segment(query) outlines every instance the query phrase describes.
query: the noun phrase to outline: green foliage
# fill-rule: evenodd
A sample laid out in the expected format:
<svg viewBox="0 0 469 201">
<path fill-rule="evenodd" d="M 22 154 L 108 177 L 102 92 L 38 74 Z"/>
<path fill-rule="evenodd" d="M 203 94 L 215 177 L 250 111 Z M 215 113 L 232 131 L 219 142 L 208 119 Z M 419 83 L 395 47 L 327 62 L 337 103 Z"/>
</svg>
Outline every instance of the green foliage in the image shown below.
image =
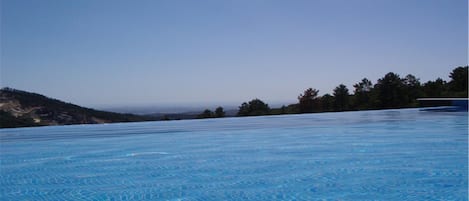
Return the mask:
<svg viewBox="0 0 469 201">
<path fill-rule="evenodd" d="M 322 111 L 326 111 L 326 112 L 330 111 L 334 111 L 334 96 L 333 96 L 329 94 L 326 94 L 322 96 L 320 100 L 321 102 L 322 107 Z"/>
<path fill-rule="evenodd" d="M 299 103 L 299 107 L 300 113 L 309 113 L 317 111 L 319 111 L 320 107 L 320 102 L 318 98 L 317 97 L 319 92 L 320 91 L 312 88 L 309 88 L 305 90 L 304 93 L 299 95 L 298 97 Z"/>
<path fill-rule="evenodd" d="M 254 99 L 246 103 L 245 101 L 239 108 L 237 116 L 254 116 L 265 115 L 270 114 L 270 108 L 267 104 L 262 101 L 258 99 Z"/>
<path fill-rule="evenodd" d="M 409 74 L 401 81 L 403 81 L 405 89 L 405 93 L 408 98 L 408 106 L 416 106 L 418 105 L 417 98 L 422 97 L 423 95 L 423 90 L 421 86 L 421 84 L 418 78 L 411 74 Z M 405 105 L 401 105 L 404 107 L 405 107 Z"/>
<path fill-rule="evenodd" d="M 406 95 L 405 87 L 403 81 L 397 74 L 391 72 L 386 74 L 383 78 L 379 79 L 377 83 L 374 87 L 377 93 L 378 101 L 378 108 L 398 108 L 400 107 L 409 101 Z"/>
<path fill-rule="evenodd" d="M 296 114 L 300 113 L 300 109 L 299 104 L 291 104 L 287 106 L 286 109 L 286 113 L 289 114 Z"/>
<path fill-rule="evenodd" d="M 450 74 L 451 81 L 449 83 L 449 88 L 453 93 L 455 96 L 462 97 L 468 97 L 468 66 L 464 66 L 466 67 L 458 67 L 453 70 Z"/>
<path fill-rule="evenodd" d="M 350 95 L 346 86 L 342 84 L 335 88 L 333 95 L 327 94 L 321 97 L 318 96 L 318 90 L 309 88 L 302 94 L 298 98 L 298 109 L 300 113 L 351 110 L 376 109 L 397 108 L 414 107 L 418 105 L 417 98 L 422 97 L 467 97 L 467 82 L 468 66 L 464 67 L 457 67 L 449 74 L 452 80 L 448 83 L 440 78 L 421 84 L 418 78 L 411 74 L 406 75 L 404 78 L 400 78 L 399 75 L 392 72 L 387 73 L 384 77 L 380 78 L 374 86 L 371 81 L 366 78 L 362 79 L 359 83 L 353 85 L 354 89 L 354 94 Z"/>
<path fill-rule="evenodd" d="M 0 90 L 1 97 L 18 101 L 22 108 L 38 108 L 35 111 L 36 115 L 40 116 L 42 122 L 54 122 L 58 124 L 77 124 L 100 123 L 99 121 L 110 122 L 123 122 L 146 121 L 157 120 L 152 117 L 129 114 L 123 114 L 111 112 L 100 111 L 88 108 L 81 107 L 73 104 L 50 98 L 39 94 L 8 88 L 4 88 Z M 1 124 L 12 124 L 14 123 L 11 118 L 3 115 L 6 120 Z M 15 119 L 27 118 L 20 121 L 30 123 L 27 117 L 19 117 Z M 26 126 L 22 125 L 15 123 L 15 125 Z"/>
<path fill-rule="evenodd" d="M 223 108 L 224 107 L 217 107 L 215 110 L 215 114 L 214 115 L 216 118 L 220 118 L 225 117 L 225 112 Z"/>
<path fill-rule="evenodd" d="M 7 112 L 0 110 L 0 128 L 8 128 L 23 127 L 38 126 L 40 125 L 36 124 L 32 118 L 24 117 L 16 117 Z"/>
<path fill-rule="evenodd" d="M 274 115 L 289 114 L 298 114 L 299 112 L 298 104 L 291 104 L 287 106 L 283 105 L 279 108 L 275 108 L 271 109 L 270 114 Z"/>
<path fill-rule="evenodd" d="M 447 90 L 447 85 L 446 81 L 445 81 L 440 78 L 438 78 L 434 81 L 429 81 L 424 84 L 422 88 L 424 96 L 425 97 L 442 97 L 446 96 Z"/>
<path fill-rule="evenodd" d="M 298 114 L 299 112 L 299 104 L 291 104 L 287 106 L 283 105 L 279 108 L 273 108 L 270 110 L 270 114 L 274 115 L 289 114 Z"/>
<path fill-rule="evenodd" d="M 342 84 L 341 84 L 335 88 L 334 91 L 333 96 L 334 94 L 334 109 L 337 111 L 341 111 L 348 110 L 350 102 L 349 101 L 349 94 L 348 90 L 346 86 Z"/>
<path fill-rule="evenodd" d="M 214 114 L 211 110 L 207 109 L 205 110 L 200 114 L 196 117 L 198 118 L 213 118 L 214 116 Z"/>
<path fill-rule="evenodd" d="M 345 85 L 341 84 L 333 90 L 333 95 L 327 94 L 320 96 L 318 90 L 311 88 L 306 89 L 303 94 L 299 94 L 297 103 L 272 109 L 265 103 L 257 98 L 247 102 L 242 103 L 238 111 L 238 116 L 251 116 L 275 114 L 290 114 L 335 111 L 373 109 L 413 107 L 417 105 L 416 99 L 420 97 L 468 97 L 468 66 L 455 68 L 449 75 L 451 79 L 448 83 L 441 78 L 421 84 L 418 78 L 413 75 L 409 74 L 402 78 L 397 74 L 390 72 L 383 77 L 379 79 L 375 85 L 365 77 L 358 83 L 353 85 L 354 89 L 354 95 L 349 94 L 349 91 Z M 1 97 L 15 99 L 25 108 L 38 108 L 35 113 L 43 120 L 50 120 L 62 124 L 95 123 L 95 118 L 108 122 L 120 122 L 143 121 L 155 120 L 153 117 L 100 111 L 79 106 L 46 97 L 42 95 L 9 88 L 0 89 Z M 0 111 L 0 127 L 38 126 L 31 117 L 16 117 L 7 112 Z M 197 116 L 197 118 L 217 118 L 226 116 L 223 107 L 217 107 L 214 112 L 207 109 Z M 169 116 L 164 116 L 163 120 L 170 120 Z"/>
<path fill-rule="evenodd" d="M 374 104 L 370 102 L 371 100 L 371 95 L 373 88 L 372 82 L 367 79 L 368 78 L 363 78 L 362 81 L 352 86 L 355 88 L 354 91 L 353 104 L 353 108 L 360 109 L 365 109 L 369 108 Z"/>
<path fill-rule="evenodd" d="M 217 107 L 215 110 L 215 112 L 210 111 L 212 110 L 207 109 L 202 112 L 202 113 L 197 116 L 197 118 L 201 119 L 204 118 L 220 118 L 225 117 L 225 113 L 223 107 Z"/>
</svg>

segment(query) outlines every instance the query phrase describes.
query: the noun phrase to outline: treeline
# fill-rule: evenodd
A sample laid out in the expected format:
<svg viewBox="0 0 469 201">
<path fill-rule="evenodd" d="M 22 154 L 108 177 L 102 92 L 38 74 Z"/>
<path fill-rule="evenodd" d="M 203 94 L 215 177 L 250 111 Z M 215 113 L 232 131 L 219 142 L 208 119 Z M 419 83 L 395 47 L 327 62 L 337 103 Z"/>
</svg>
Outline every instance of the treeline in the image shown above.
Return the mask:
<svg viewBox="0 0 469 201">
<path fill-rule="evenodd" d="M 239 106 L 236 116 L 251 116 L 306 113 L 359 110 L 418 107 L 417 98 L 432 97 L 468 97 L 468 66 L 454 68 L 449 75 L 450 81 L 446 81 L 440 78 L 422 84 L 415 76 L 410 74 L 402 77 L 392 72 L 388 73 L 373 84 L 369 79 L 365 78 L 353 85 L 353 91 L 349 90 L 345 85 L 341 84 L 334 88 L 332 94 L 318 95 L 320 91 L 311 87 L 304 90 L 297 98 L 299 102 L 278 108 L 270 108 L 268 104 L 259 99 L 254 99 Z M 161 119 L 151 116 L 147 116 L 100 111 L 75 105 L 34 93 L 3 87 L 0 91 L 0 101 L 3 105 L 0 111 L 0 128 L 11 127 L 50 125 L 115 122 L 153 121 L 158 120 L 172 120 L 168 117 Z M 217 107 L 214 111 L 207 109 L 198 115 L 190 116 L 190 118 L 219 118 L 227 116 L 234 116 L 235 111 L 226 113 L 222 107 Z M 19 102 L 19 106 L 12 106 L 6 103 L 14 103 Z"/>
<path fill-rule="evenodd" d="M 215 110 L 215 112 L 210 111 L 212 110 L 207 109 L 202 112 L 202 113 L 197 116 L 197 118 L 218 118 L 225 117 L 225 112 L 223 108 L 224 107 L 217 107 Z"/>
<path fill-rule="evenodd" d="M 298 103 L 293 104 L 279 108 L 272 109 L 265 103 L 257 98 L 247 102 L 242 103 L 238 111 L 238 116 L 253 116 L 264 115 L 287 114 L 309 113 L 320 112 L 345 111 L 357 110 L 380 109 L 405 108 L 418 106 L 417 98 L 430 97 L 468 97 L 468 66 L 455 68 L 449 75 L 451 79 L 448 83 L 440 78 L 422 84 L 414 75 L 409 74 L 402 78 L 398 74 L 391 72 L 388 73 L 374 84 L 368 79 L 364 78 L 359 82 L 353 85 L 354 88 L 352 93 L 343 83 L 339 85 L 333 90 L 333 94 L 327 94 L 319 96 L 319 90 L 312 88 L 307 88 L 303 93 L 298 96 Z"/>
</svg>

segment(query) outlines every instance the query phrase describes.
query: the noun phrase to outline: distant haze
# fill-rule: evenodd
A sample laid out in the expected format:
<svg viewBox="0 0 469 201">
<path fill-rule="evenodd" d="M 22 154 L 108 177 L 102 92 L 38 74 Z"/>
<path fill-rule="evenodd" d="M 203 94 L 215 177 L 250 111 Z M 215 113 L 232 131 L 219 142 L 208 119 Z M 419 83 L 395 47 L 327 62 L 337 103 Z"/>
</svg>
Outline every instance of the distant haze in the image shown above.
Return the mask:
<svg viewBox="0 0 469 201">
<path fill-rule="evenodd" d="M 105 107 L 99 108 L 108 111 L 123 113 L 128 113 L 144 115 L 157 113 L 166 114 L 184 113 L 189 112 L 193 112 L 197 114 L 206 109 L 214 110 L 218 106 L 208 105 L 192 105 L 188 106 L 182 105 L 156 105 L 141 106 L 121 106 Z M 227 110 L 233 110 L 238 108 L 232 105 L 233 106 L 225 106 L 224 109 Z"/>
<path fill-rule="evenodd" d="M 240 103 L 222 103 L 218 104 L 214 103 L 210 103 L 200 104 L 192 103 L 187 105 L 179 104 L 167 104 L 131 105 L 99 106 L 94 107 L 96 108 L 114 112 L 125 113 L 142 114 L 140 115 L 157 113 L 168 114 L 182 113 L 191 112 L 199 114 L 202 110 L 208 109 L 214 111 L 218 107 L 223 107 L 225 111 L 229 111 L 234 110 L 238 111 Z M 293 102 L 286 102 L 284 103 L 268 103 L 269 107 L 276 108 L 282 107 L 284 105 L 288 105 Z"/>
<path fill-rule="evenodd" d="M 6 86 L 38 93 L 83 106 L 105 108 L 128 106 L 212 106 L 220 105 L 235 106 L 257 97 L 270 104 L 295 103 L 299 94 L 309 87 L 320 89 L 320 95 L 332 92 L 333 88 L 342 83 L 353 92 L 353 85 L 365 77 L 374 82 L 391 71 L 403 76 L 413 74 L 424 82 L 440 77 L 447 80 L 452 68 L 467 65 L 468 27 L 468 6 L 466 0 L 358 0 L 252 1 L 248 0 L 232 1 L 208 1 L 98 0 L 61 1 L 57 0 L 1 0 L 1 34 L 0 83 L 2 87 Z"/>
</svg>

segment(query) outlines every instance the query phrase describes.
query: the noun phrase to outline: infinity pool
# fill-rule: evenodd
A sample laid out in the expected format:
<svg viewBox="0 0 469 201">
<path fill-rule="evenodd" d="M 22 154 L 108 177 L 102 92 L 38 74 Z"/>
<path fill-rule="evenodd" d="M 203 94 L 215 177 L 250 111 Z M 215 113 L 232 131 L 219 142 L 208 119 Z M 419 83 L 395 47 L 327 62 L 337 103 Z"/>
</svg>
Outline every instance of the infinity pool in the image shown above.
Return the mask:
<svg viewBox="0 0 469 201">
<path fill-rule="evenodd" d="M 127 123 L 100 125 L 57 126 L 0 130 L 0 200 L 202 200 L 397 200 L 468 200 L 468 112 L 445 112 L 423 111 L 416 109 L 399 110 L 391 110 L 293 115 L 161 122 Z"/>
</svg>

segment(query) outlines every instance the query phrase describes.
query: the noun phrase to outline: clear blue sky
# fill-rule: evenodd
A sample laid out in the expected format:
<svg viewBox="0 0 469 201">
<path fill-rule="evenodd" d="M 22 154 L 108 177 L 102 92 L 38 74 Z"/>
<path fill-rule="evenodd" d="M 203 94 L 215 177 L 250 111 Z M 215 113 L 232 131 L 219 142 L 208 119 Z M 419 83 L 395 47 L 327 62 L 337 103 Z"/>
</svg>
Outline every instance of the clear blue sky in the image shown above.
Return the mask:
<svg viewBox="0 0 469 201">
<path fill-rule="evenodd" d="M 468 6 L 466 0 L 307 0 L 303 1 L 271 0 L 215 0 L 211 1 L 155 0 L 122 1 L 118 0 L 1 0 L 1 85 L 34 92 L 89 107 L 140 105 L 237 104 L 257 97 L 269 103 L 294 103 L 305 88 L 312 87 L 320 90 L 320 94 L 331 93 L 334 87 L 343 83 L 353 92 L 353 85 L 365 77 L 375 82 L 390 70 L 401 75 L 413 74 L 424 82 L 440 77 L 447 80 L 449 72 L 455 67 L 467 65 L 468 27 Z"/>
</svg>

